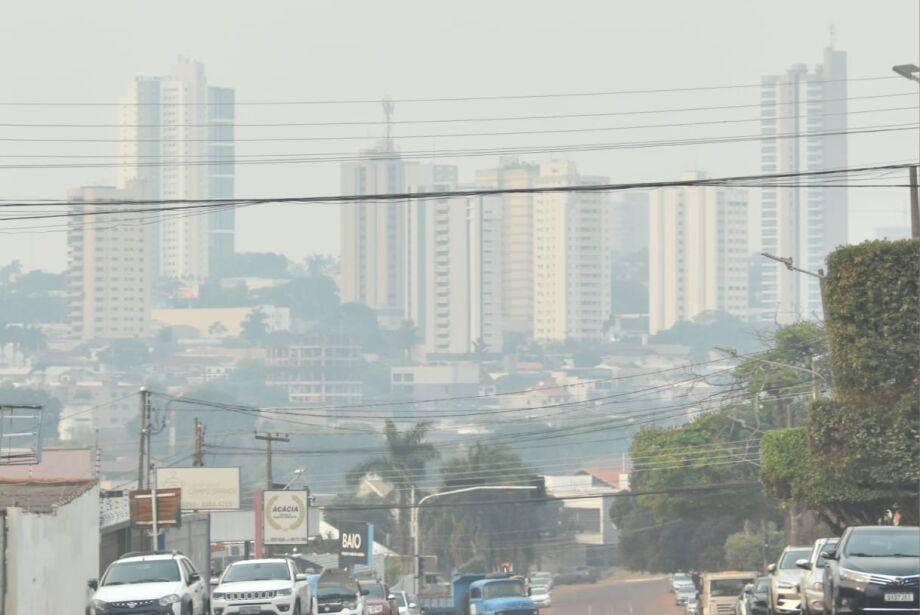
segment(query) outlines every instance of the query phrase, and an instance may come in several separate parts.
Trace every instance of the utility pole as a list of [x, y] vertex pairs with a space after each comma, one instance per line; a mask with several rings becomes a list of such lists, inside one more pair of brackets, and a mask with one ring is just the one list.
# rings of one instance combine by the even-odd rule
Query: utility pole
[[194, 436], [195, 440], [194, 444], [193, 467], [204, 467], [204, 460], [203, 456], [205, 428], [204, 424], [200, 421], [198, 417], [195, 417], [194, 422]]
[[411, 505], [410, 514], [411, 538], [413, 542], [413, 559], [412, 563], [413, 577], [413, 591], [416, 596], [422, 588], [422, 581], [420, 578], [420, 536], [419, 538], [420, 529], [418, 523], [418, 509], [416, 499], [416, 486], [413, 484], [410, 491], [410, 499]]
[[144, 482], [148, 470], [145, 466], [149, 465], [147, 462], [147, 445], [149, 441], [149, 391], [144, 387], [139, 388], [139, 404], [140, 416], [139, 433], [140, 437], [139, 448], [138, 473], [138, 490], [143, 489], [145, 483]]
[[267, 448], [266, 489], [270, 490], [273, 488], [272, 471], [272, 443], [276, 441], [281, 442], [290, 442], [288, 434], [265, 432], [255, 432], [255, 439], [266, 441]]
[[912, 238], [920, 238], [920, 185], [918, 185], [918, 167], [913, 166], [909, 168], [910, 188], [910, 202], [911, 218]]

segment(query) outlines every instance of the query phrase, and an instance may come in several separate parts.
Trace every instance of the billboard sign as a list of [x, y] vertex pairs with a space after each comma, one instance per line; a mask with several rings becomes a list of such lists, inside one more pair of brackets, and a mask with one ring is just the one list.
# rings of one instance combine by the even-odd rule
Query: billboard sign
[[[156, 494], [157, 526], [161, 528], [181, 526], [181, 497], [182, 493], [180, 489], [173, 488], [171, 489], [157, 489]], [[130, 520], [136, 526], [153, 526], [152, 492], [148, 490], [129, 491]]]
[[299, 544], [306, 543], [309, 537], [308, 508], [308, 495], [306, 491], [297, 491], [276, 490], [263, 492], [263, 538], [264, 544]]
[[194, 468], [158, 468], [156, 472], [157, 488], [180, 488], [183, 494], [182, 509], [187, 511], [196, 510], [204, 511], [213, 510], [238, 510], [240, 506], [240, 469], [236, 467], [196, 467]]
[[339, 529], [339, 566], [343, 567], [356, 564], [368, 566], [373, 566], [373, 524], [367, 523], [343, 523]]

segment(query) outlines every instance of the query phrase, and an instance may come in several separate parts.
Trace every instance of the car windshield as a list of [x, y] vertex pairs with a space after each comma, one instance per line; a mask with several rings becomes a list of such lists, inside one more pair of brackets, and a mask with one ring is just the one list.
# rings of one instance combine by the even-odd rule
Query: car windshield
[[510, 581], [506, 582], [495, 582], [487, 584], [483, 587], [483, 596], [487, 599], [509, 597], [521, 597], [525, 596], [524, 590], [522, 584], [516, 581]]
[[806, 559], [810, 557], [811, 553], [811, 549], [793, 549], [784, 553], [777, 567], [782, 570], [796, 569], [796, 561], [800, 559]]
[[767, 593], [769, 589], [769, 578], [761, 578], [756, 581], [754, 588], [754, 593]]
[[378, 583], [361, 584], [362, 591], [368, 597], [376, 599], [381, 599], [385, 600], [387, 596], [383, 586]]
[[752, 582], [752, 579], [715, 579], [710, 582], [710, 595], [714, 597], [735, 597], [742, 593], [744, 586]]
[[891, 556], [920, 557], [920, 528], [890, 528], [862, 528], [852, 531], [845, 545], [845, 555], [852, 556], [881, 557]]
[[288, 565], [283, 562], [266, 562], [264, 563], [241, 563], [231, 565], [225, 573], [222, 580], [223, 583], [272, 580], [290, 580], [291, 577]]
[[677, 587], [677, 593], [696, 593], [695, 585], [687, 584], [682, 584]]
[[407, 605], [407, 601], [405, 595], [402, 593], [398, 593], [396, 594], [395, 595], [395, 600], [397, 604], [397, 606], [402, 607], [406, 607]]
[[105, 576], [101, 585], [105, 586], [140, 583], [157, 582], [175, 582], [180, 580], [179, 568], [175, 560], [168, 560], [141, 561], [116, 563], [111, 566]]
[[355, 598], [356, 595], [355, 588], [340, 584], [323, 584], [318, 587], [317, 594], [317, 598]]

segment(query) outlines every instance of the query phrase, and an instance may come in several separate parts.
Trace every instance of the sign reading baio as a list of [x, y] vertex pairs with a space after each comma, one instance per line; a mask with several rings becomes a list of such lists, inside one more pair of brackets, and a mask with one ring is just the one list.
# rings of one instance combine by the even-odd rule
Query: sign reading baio
[[306, 543], [309, 536], [308, 511], [308, 496], [306, 491], [265, 491], [263, 497], [263, 539], [265, 544], [299, 544]]
[[340, 567], [358, 564], [369, 566], [373, 566], [373, 524], [367, 523], [343, 523], [339, 529], [339, 563]]

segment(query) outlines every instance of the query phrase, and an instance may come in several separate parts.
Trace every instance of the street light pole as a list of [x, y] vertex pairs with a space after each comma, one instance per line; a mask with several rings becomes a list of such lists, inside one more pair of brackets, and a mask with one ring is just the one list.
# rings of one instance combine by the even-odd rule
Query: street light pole
[[524, 491], [537, 490], [537, 486], [512, 486], [490, 485], [464, 488], [432, 494], [424, 497], [415, 504], [415, 489], [414, 484], [411, 488], [410, 496], [413, 503], [411, 510], [411, 520], [413, 539], [413, 584], [414, 594], [418, 594], [421, 587], [421, 580], [419, 576], [420, 536], [419, 520], [421, 507], [426, 503], [434, 499], [451, 495], [484, 491]]
[[[912, 234], [912, 238], [920, 238], [920, 185], [918, 185], [918, 167], [912, 165], [909, 169], [910, 191], [910, 211]], [[903, 77], [916, 82], [920, 85], [920, 67], [912, 64], [904, 64], [891, 67], [893, 71]]]

